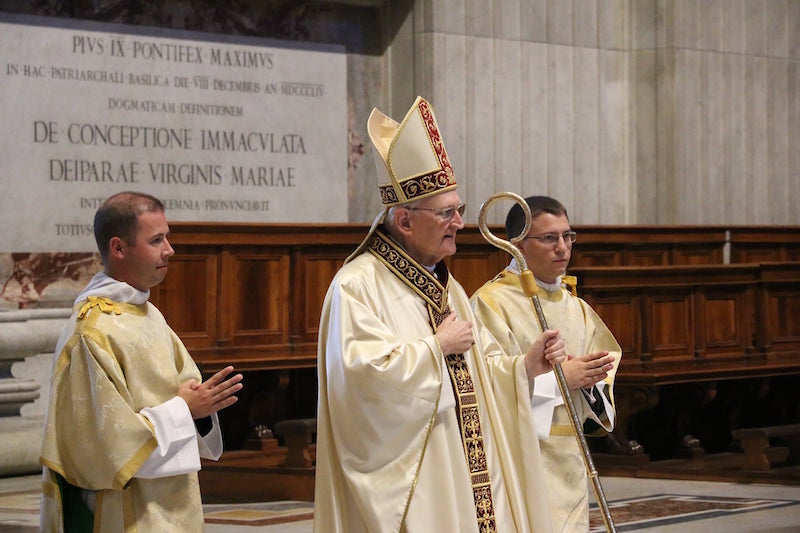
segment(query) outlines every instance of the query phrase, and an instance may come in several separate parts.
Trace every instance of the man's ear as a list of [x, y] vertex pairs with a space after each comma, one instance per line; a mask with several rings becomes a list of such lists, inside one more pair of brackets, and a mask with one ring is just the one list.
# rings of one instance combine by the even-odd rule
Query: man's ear
[[408, 209], [400, 208], [395, 211], [395, 224], [400, 231], [405, 234], [409, 233], [411, 230], [410, 212]]
[[121, 258], [124, 254], [125, 248], [123, 240], [119, 237], [115, 237], [111, 238], [109, 242], [109, 255], [117, 258]]

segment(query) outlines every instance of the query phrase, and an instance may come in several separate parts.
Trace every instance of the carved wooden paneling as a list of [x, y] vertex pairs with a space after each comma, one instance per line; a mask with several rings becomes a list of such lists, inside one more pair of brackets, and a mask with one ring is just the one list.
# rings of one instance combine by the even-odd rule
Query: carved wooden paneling
[[669, 262], [666, 264], [675, 265], [695, 265], [722, 264], [724, 260], [723, 248], [719, 242], [710, 244], [683, 244], [679, 245], [675, 243], [671, 251]]
[[574, 268], [576, 266], [585, 267], [613, 267], [622, 265], [622, 253], [618, 250], [608, 250], [608, 246], [595, 246], [582, 244], [580, 245], [574, 245], [571, 258], [571, 264]]
[[621, 290], [616, 292], [594, 291], [588, 291], [581, 295], [598, 314], [613, 333], [625, 356], [623, 360], [625, 365], [630, 364], [633, 358], [638, 359], [641, 353], [641, 335], [642, 331], [641, 322], [641, 295], [634, 290]]
[[800, 226], [736, 226], [730, 228], [729, 233], [730, 247], [730, 262], [735, 263], [749, 263], [800, 261]]
[[[570, 271], [578, 277], [578, 292], [598, 313], [613, 331], [625, 353], [619, 372], [621, 382], [650, 383], [667, 383], [719, 378], [728, 375], [747, 374], [748, 368], [752, 370], [755, 356], [763, 357], [765, 353], [754, 346], [755, 328], [759, 327], [755, 305], [758, 286], [766, 286], [761, 265], [688, 266], [660, 267], [575, 268]], [[774, 286], [797, 277], [800, 267], [789, 271], [772, 271], [769, 275]]]
[[215, 248], [209, 247], [199, 247], [198, 249], [177, 253], [170, 259], [168, 273], [164, 281], [152, 289], [151, 300], [161, 311], [170, 325], [180, 336], [187, 348], [194, 352], [213, 349], [217, 341], [218, 325], [217, 317], [218, 259]]
[[328, 288], [335, 275], [343, 264], [347, 254], [353, 250], [350, 249], [337, 249], [324, 253], [312, 249], [304, 253], [299, 251], [294, 258], [296, 275], [292, 290], [293, 294], [293, 338], [300, 342], [307, 342], [316, 343], [322, 306]]
[[781, 248], [770, 244], [756, 243], [748, 243], [746, 247], [738, 246], [732, 248], [731, 259], [731, 263], [749, 263], [772, 262], [781, 261]]
[[228, 343], [235, 346], [246, 346], [288, 343], [288, 318], [289, 308], [286, 304], [288, 300], [290, 279], [289, 272], [289, 257], [286, 248], [274, 248], [259, 252], [256, 248], [246, 247], [222, 251], [222, 283], [225, 290], [221, 293], [220, 306], [223, 311], [221, 318], [221, 345]]
[[654, 361], [662, 362], [668, 360], [689, 360], [693, 358], [695, 350], [693, 295], [689, 289], [650, 289], [645, 292], [644, 303], [644, 318], [648, 341], [648, 345], [643, 346], [643, 351], [649, 354]]
[[758, 330], [759, 342], [762, 349], [771, 354], [800, 354], [800, 262], [779, 264], [764, 264], [761, 268], [761, 282], [759, 287], [760, 313], [760, 322], [763, 326]]
[[705, 358], [720, 357], [737, 357], [753, 351], [753, 325], [755, 309], [753, 285], [701, 288], [698, 298], [698, 306], [697, 315], [698, 355]]
[[626, 266], [660, 266], [669, 264], [670, 252], [666, 246], [654, 247], [646, 247], [632, 246], [624, 250], [622, 256], [622, 264]]
[[726, 240], [725, 228], [717, 227], [685, 226], [574, 226], [579, 238], [573, 249], [571, 265], [574, 267], [611, 266], [654, 266], [719, 264], [723, 263], [723, 252]]

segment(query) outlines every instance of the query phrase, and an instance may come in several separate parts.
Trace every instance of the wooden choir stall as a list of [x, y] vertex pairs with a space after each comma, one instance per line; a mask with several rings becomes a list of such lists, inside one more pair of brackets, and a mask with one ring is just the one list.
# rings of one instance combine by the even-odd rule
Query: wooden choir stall
[[[725, 475], [739, 480], [785, 482], [800, 477], [800, 228], [767, 226], [578, 226], [569, 273], [578, 277], [578, 294], [594, 307], [610, 328], [624, 350], [617, 378], [618, 425], [612, 435], [589, 441], [601, 473], [709, 479]], [[237, 405], [221, 413], [227, 452], [219, 463], [204, 463], [200, 478], [204, 498], [211, 500], [313, 499], [314, 423], [317, 396], [315, 364], [319, 314], [327, 287], [344, 260], [367, 233], [366, 225], [325, 225], [172, 223], [170, 239], [176, 251], [166, 281], [153, 289], [151, 300], [161, 309], [206, 375], [231, 363], [245, 375], [245, 388]], [[510, 257], [485, 242], [474, 225], [459, 232], [457, 254], [448, 259], [451, 271], [469, 294], [505, 267]]]

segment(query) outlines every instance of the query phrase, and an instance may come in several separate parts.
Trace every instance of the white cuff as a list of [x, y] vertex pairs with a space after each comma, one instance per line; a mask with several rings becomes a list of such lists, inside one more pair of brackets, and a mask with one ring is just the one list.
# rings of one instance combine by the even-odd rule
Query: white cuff
[[197, 434], [193, 419], [187, 405], [183, 399], [177, 396], [170, 400], [155, 407], [142, 409], [141, 414], [150, 420], [154, 427], [158, 445], [138, 471], [134, 477], [141, 478], [158, 478], [193, 472], [200, 470], [200, 459]]

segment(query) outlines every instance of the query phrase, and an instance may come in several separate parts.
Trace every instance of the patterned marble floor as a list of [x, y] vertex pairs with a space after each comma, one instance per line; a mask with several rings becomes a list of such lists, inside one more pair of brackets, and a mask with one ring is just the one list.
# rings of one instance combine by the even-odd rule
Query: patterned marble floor
[[[779, 533], [800, 532], [800, 486], [743, 484], [610, 477], [604, 477], [601, 481], [618, 532], [668, 533], [708, 533], [722, 531], [728, 533]], [[311, 533], [313, 506], [305, 502], [270, 502], [233, 505], [205, 505], [207, 533]], [[0, 478], [0, 533], [33, 533], [38, 531], [39, 476], [24, 476], [12, 478]], [[592, 533], [606, 530], [601, 516], [595, 508], [592, 518]]]

